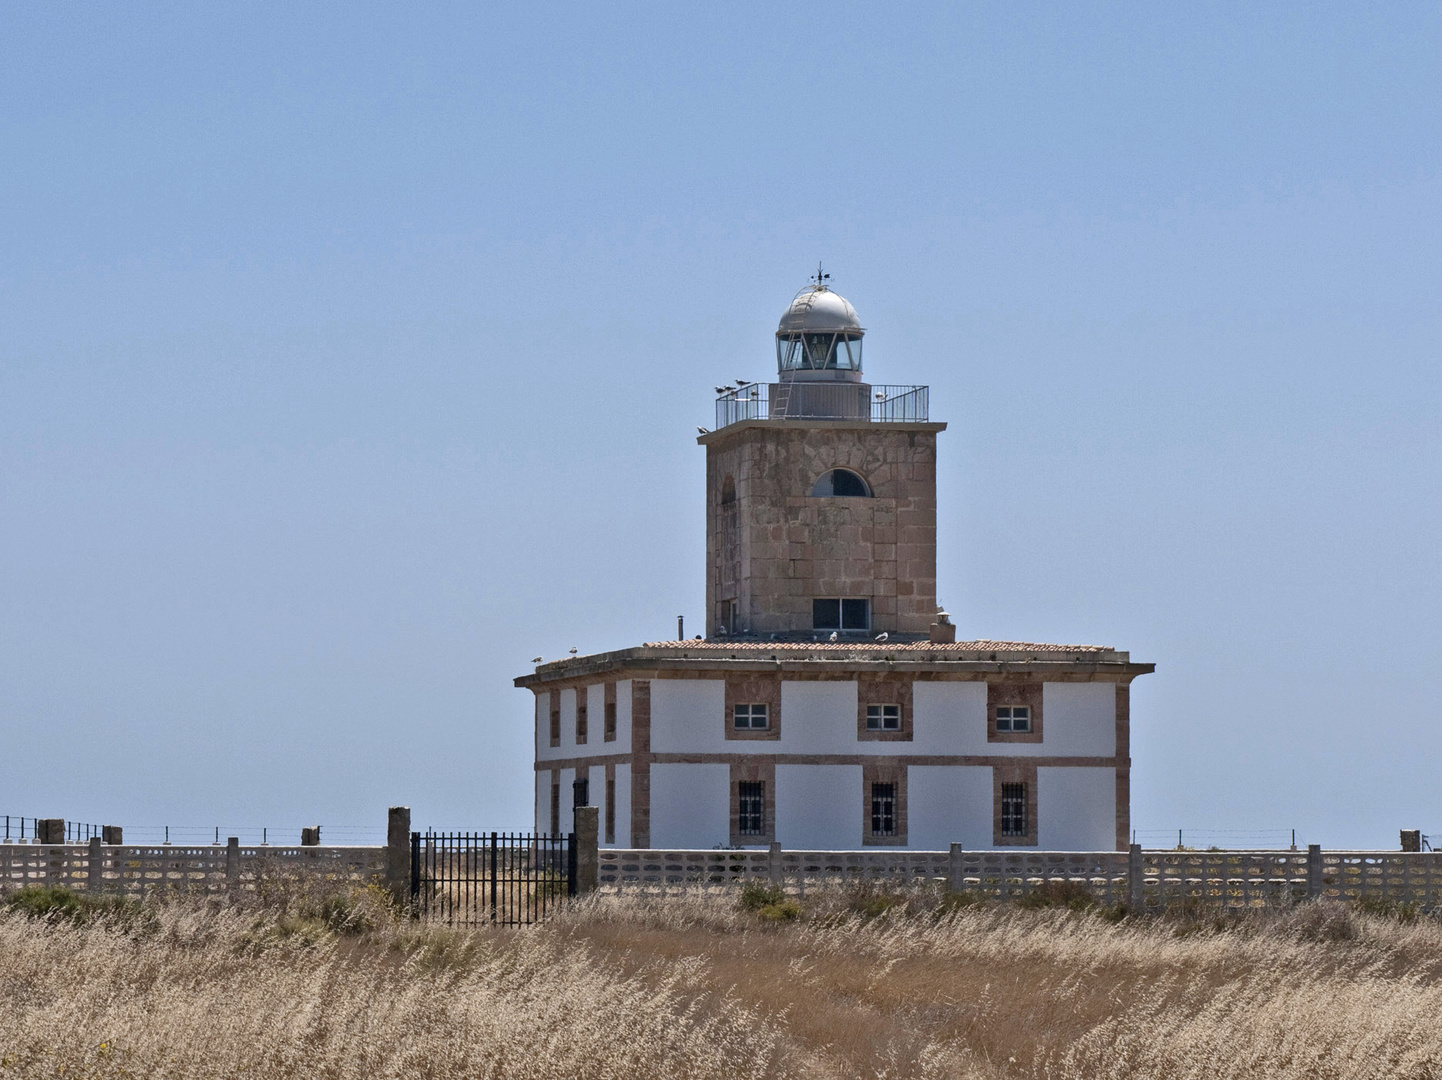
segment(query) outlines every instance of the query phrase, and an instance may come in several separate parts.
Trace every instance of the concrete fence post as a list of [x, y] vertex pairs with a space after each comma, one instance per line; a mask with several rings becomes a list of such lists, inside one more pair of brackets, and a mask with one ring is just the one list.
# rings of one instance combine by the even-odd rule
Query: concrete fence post
[[87, 883], [88, 892], [99, 892], [103, 885], [103, 866], [102, 841], [99, 836], [90, 838], [88, 846]]
[[1307, 851], [1308, 898], [1314, 900], [1319, 899], [1323, 892], [1323, 864], [1321, 848], [1319, 844], [1309, 844]]
[[404, 806], [389, 807], [387, 829], [385, 886], [397, 904], [405, 905], [409, 900], [411, 841], [411, 808]]
[[599, 859], [598, 831], [599, 825], [599, 808], [595, 806], [576, 806], [574, 812], [574, 831], [576, 850], [576, 893], [580, 895], [595, 891], [598, 887]]
[[225, 872], [226, 881], [228, 886], [233, 886], [239, 877], [240, 866], [239, 837], [227, 837]]
[[1139, 844], [1133, 843], [1128, 848], [1128, 909], [1134, 913], [1140, 913], [1143, 909], [1145, 901], [1144, 888], [1144, 871], [1142, 849]]
[[771, 884], [776, 887], [781, 887], [783, 880], [781, 846], [779, 842], [773, 840], [769, 845], [768, 852], [768, 876]]
[[949, 847], [948, 877], [947, 881], [948, 889], [954, 892], [961, 892], [964, 883], [963, 848], [961, 844], [953, 842]]

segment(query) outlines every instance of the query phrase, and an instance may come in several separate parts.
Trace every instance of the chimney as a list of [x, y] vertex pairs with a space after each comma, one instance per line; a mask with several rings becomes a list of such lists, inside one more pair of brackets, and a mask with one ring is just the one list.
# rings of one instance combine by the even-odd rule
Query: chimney
[[954, 643], [956, 638], [956, 629], [950, 620], [949, 614], [943, 609], [938, 609], [936, 620], [929, 628], [929, 641], [936, 644]]

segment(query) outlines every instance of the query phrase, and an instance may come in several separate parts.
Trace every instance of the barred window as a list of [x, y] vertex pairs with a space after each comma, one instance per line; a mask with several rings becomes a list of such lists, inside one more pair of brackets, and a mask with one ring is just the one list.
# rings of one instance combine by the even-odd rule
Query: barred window
[[555, 835], [559, 834], [560, 808], [560, 787], [559, 780], [552, 780], [550, 799], [550, 834]]
[[576, 722], [575, 734], [577, 745], [587, 744], [588, 739], [588, 710], [587, 693], [584, 688], [577, 691]]
[[896, 784], [892, 782], [886, 783], [872, 783], [871, 788], [871, 831], [873, 836], [896, 836]]
[[1029, 706], [998, 706], [996, 710], [996, 726], [998, 732], [1031, 732], [1031, 722]]
[[1001, 783], [1001, 809], [1002, 835], [1012, 837], [1025, 837], [1028, 833], [1027, 810], [1027, 785], [1023, 782]]
[[549, 730], [549, 741], [551, 746], [559, 746], [561, 735], [560, 710], [553, 693], [550, 713]]
[[617, 728], [617, 704], [613, 701], [604, 703], [603, 741], [615, 741]]
[[735, 704], [733, 711], [733, 720], [734, 728], [738, 730], [757, 730], [769, 728], [768, 707], [765, 703], [754, 703], [752, 704]]
[[866, 705], [866, 728], [870, 731], [899, 731], [901, 724], [899, 705], [891, 704], [887, 705]]
[[765, 836], [764, 790], [765, 786], [764, 782], [738, 782], [738, 834], [745, 836]]

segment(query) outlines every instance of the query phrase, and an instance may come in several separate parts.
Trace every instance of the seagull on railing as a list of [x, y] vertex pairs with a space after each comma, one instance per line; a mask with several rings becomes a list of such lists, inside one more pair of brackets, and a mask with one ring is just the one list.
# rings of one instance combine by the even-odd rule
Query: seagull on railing
[[723, 395], [733, 391], [731, 387], [714, 387], [715, 393], [718, 395]]

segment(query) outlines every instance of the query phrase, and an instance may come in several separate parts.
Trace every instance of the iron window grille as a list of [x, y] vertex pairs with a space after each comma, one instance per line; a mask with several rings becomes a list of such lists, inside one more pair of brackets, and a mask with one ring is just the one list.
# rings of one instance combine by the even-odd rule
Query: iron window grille
[[605, 702], [604, 707], [604, 720], [603, 741], [614, 741], [617, 733], [617, 715], [615, 702]]
[[866, 710], [866, 728], [870, 731], [899, 731], [901, 726], [900, 705], [890, 705], [867, 705]]
[[996, 712], [996, 726], [998, 732], [1026, 733], [1031, 731], [1031, 722], [1029, 706], [998, 706]]
[[733, 709], [733, 725], [736, 730], [763, 730], [769, 728], [768, 705], [763, 703], [754, 704], [736, 704]]
[[896, 784], [891, 782], [885, 783], [873, 783], [871, 787], [871, 831], [873, 836], [894, 836], [896, 832]]
[[764, 782], [738, 782], [738, 834], [745, 836], [765, 836], [764, 817]]
[[553, 707], [550, 712], [549, 725], [549, 741], [551, 746], [557, 746], [560, 744], [561, 734], [560, 712], [558, 708]]
[[1001, 809], [1002, 835], [1010, 837], [1024, 837], [1028, 835], [1027, 809], [1027, 785], [1023, 781], [1001, 784]]
[[820, 630], [865, 631], [870, 629], [870, 600], [863, 598], [842, 598], [838, 599], [813, 599], [813, 629]]
[[586, 691], [582, 689], [577, 692], [578, 701], [576, 712], [575, 732], [577, 745], [585, 745], [588, 740], [588, 705], [586, 701]]
[[605, 804], [604, 808], [605, 816], [604, 825], [605, 843], [615, 843], [616, 821], [615, 778], [608, 775], [605, 780]]

